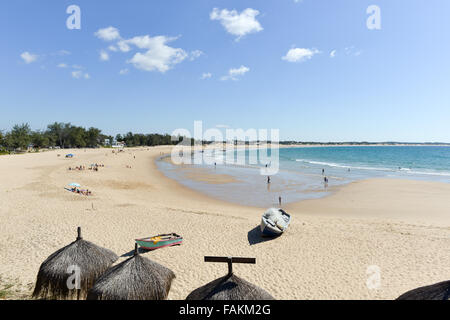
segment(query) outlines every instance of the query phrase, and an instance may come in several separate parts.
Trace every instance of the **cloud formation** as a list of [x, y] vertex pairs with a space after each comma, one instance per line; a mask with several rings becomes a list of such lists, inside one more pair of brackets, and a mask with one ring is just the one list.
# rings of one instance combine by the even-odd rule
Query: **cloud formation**
[[112, 41], [120, 39], [120, 34], [118, 29], [114, 27], [111, 26], [106, 28], [100, 29], [96, 32], [93, 34], [97, 37], [105, 41]]
[[238, 78], [242, 76], [250, 70], [248, 67], [242, 65], [241, 67], [237, 68], [232, 68], [228, 71], [228, 75], [222, 77], [221, 80], [225, 81], [228, 80], [234, 80], [234, 81], [238, 80]]
[[73, 78], [78, 79], [82, 79], [82, 78], [86, 79], [90, 79], [90, 75], [87, 73], [83, 73], [85, 72], [79, 70], [77, 71], [72, 71], [71, 75], [72, 75]]
[[28, 64], [32, 63], [36, 61], [38, 57], [38, 55], [27, 52], [23, 52], [20, 56], [24, 61], [27, 65]]
[[105, 50], [101, 50], [103, 51], [100, 51], [100, 60], [103, 61], [108, 61], [109, 59], [109, 55]]
[[127, 45], [133, 45], [140, 49], [145, 49], [146, 51], [137, 53], [129, 60], [126, 62], [133, 64], [135, 68], [147, 71], [157, 71], [164, 73], [180, 62], [187, 58], [188, 54], [181, 48], [172, 48], [166, 44], [177, 39], [173, 37], [160, 36], [152, 37], [146, 35], [133, 38], [125, 41]]
[[284, 60], [290, 62], [303, 62], [307, 60], [309, 60], [315, 55], [321, 52], [316, 49], [300, 48], [293, 48], [288, 51], [286, 55], [281, 58]]
[[[114, 27], [103, 28], [94, 33], [99, 38], [105, 41], [115, 41], [115, 44], [109, 45], [108, 50], [112, 52], [121, 52], [126, 53], [136, 49], [141, 51], [136, 53], [129, 59], [126, 62], [133, 65], [135, 68], [146, 71], [157, 71], [163, 73], [171, 69], [177, 64], [182, 62], [187, 58], [194, 60], [204, 54], [199, 50], [195, 50], [189, 53], [182, 49], [169, 46], [169, 43], [178, 39], [178, 37], [170, 37], [162, 35], [152, 37], [148, 35], [138, 36], [128, 39], [122, 38], [118, 29]], [[107, 55], [109, 60], [109, 54], [103, 49], [103, 59], [101, 55], [101, 60], [105, 60]]]
[[226, 30], [230, 34], [237, 36], [236, 41], [240, 40], [244, 36], [248, 34], [262, 31], [263, 29], [260, 23], [255, 18], [259, 15], [259, 11], [251, 8], [248, 8], [239, 13], [235, 10], [229, 10], [225, 9], [219, 10], [218, 8], [214, 8], [210, 15], [210, 20], [216, 20], [220, 21], [222, 25]]

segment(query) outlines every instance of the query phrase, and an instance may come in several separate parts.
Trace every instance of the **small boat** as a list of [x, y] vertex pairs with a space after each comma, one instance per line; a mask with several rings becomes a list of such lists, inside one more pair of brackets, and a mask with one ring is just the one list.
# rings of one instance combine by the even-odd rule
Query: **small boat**
[[288, 227], [291, 221], [291, 216], [281, 209], [270, 208], [263, 214], [260, 227], [263, 236], [275, 237], [281, 235]]
[[171, 233], [173, 234], [163, 234], [151, 237], [146, 238], [138, 239], [135, 240], [138, 245], [142, 248], [148, 250], [153, 250], [161, 248], [166, 247], [177, 245], [181, 245], [183, 238], [177, 234], [175, 233]]

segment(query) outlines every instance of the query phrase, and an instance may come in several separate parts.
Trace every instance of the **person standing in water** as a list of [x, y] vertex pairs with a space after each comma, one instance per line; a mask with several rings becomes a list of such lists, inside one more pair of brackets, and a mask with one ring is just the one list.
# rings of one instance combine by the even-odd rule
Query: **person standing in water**
[[322, 169], [322, 175], [324, 175], [325, 171], [325, 169]]
[[282, 203], [282, 199], [280, 195], [279, 197], [279, 207], [281, 207]]
[[270, 178], [270, 176], [268, 176], [267, 179], [267, 183], [270, 184], [271, 183]]

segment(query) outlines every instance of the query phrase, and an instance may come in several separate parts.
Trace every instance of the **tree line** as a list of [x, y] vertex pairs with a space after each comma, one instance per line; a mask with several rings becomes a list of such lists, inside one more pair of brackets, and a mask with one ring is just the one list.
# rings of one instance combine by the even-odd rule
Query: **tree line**
[[110, 145], [114, 142], [123, 142], [127, 147], [166, 145], [174, 145], [183, 139], [179, 137], [172, 141], [172, 136], [167, 134], [163, 135], [159, 134], [134, 134], [130, 132], [124, 135], [119, 134], [115, 137], [103, 134], [100, 129], [92, 127], [87, 129], [82, 127], [73, 125], [70, 123], [60, 123], [56, 122], [48, 125], [46, 130], [37, 130], [33, 131], [27, 123], [15, 125], [10, 131], [6, 132], [0, 131], [0, 152], [5, 153], [13, 151], [24, 151], [30, 148], [37, 150], [45, 148], [93, 148]]

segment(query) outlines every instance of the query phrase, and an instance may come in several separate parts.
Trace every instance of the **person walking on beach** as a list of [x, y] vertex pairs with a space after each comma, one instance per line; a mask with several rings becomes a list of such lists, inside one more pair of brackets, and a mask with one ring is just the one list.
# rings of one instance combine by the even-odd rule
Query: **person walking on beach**
[[322, 175], [324, 175], [325, 171], [325, 169], [322, 169]]
[[279, 207], [281, 207], [282, 203], [282, 199], [280, 195], [279, 197]]
[[270, 178], [270, 176], [268, 176], [267, 179], [267, 183], [270, 184], [271, 183]]

